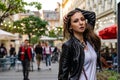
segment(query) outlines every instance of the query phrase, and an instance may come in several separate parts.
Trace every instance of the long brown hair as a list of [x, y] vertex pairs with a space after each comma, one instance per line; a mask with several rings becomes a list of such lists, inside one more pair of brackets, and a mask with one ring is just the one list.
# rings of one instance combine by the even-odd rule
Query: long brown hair
[[63, 34], [65, 38], [70, 38], [71, 34], [72, 36], [73, 34], [72, 30], [70, 30], [71, 20], [71, 16], [72, 16], [77, 12], [81, 12], [78, 10], [73, 10], [71, 11], [67, 14], [67, 18], [65, 22], [64, 20], [64, 23], [63, 28], [64, 26]]
[[97, 36], [94, 31], [92, 26], [89, 24], [88, 23], [86, 29], [83, 34], [85, 40], [89, 41], [93, 46], [97, 52], [98, 51], [99, 51], [101, 47], [101, 41], [99, 37], [98, 38], [98, 34]]
[[[100, 38], [94, 33], [93, 26], [91, 26], [91, 25], [87, 23], [86, 26], [86, 30], [83, 32], [84, 40], [89, 41], [94, 47], [96, 51], [100, 50], [101, 44]], [[81, 12], [78, 10], [74, 10], [70, 11], [67, 15], [67, 18], [65, 22], [64, 20], [64, 26], [63, 24], [64, 29], [63, 33], [65, 38], [67, 38], [67, 39], [71, 37], [72, 35], [73, 37], [73, 33], [71, 29], [70, 31], [71, 21], [71, 17], [77, 12]]]

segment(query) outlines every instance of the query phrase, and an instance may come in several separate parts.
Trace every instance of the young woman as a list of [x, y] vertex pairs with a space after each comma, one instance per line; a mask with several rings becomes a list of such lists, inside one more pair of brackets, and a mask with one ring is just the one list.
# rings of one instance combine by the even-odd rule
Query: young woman
[[87, 11], [77, 8], [74, 10], [70, 11], [67, 15], [67, 17], [64, 22], [64, 36], [68, 38], [68, 42], [67, 40], [62, 46], [62, 53], [60, 58], [59, 67], [58, 80], [97, 80], [96, 77], [96, 70], [97, 62], [100, 68], [101, 68], [100, 61], [100, 57], [99, 52], [101, 45], [101, 43], [99, 37], [95, 34], [93, 30], [94, 30], [95, 22], [95, 17], [96, 17], [94, 12]]
[[51, 48], [48, 44], [48, 42], [45, 42], [45, 45], [43, 49], [43, 53], [45, 56], [46, 67], [50, 68], [48, 69], [51, 70], [51, 55], [52, 53]]

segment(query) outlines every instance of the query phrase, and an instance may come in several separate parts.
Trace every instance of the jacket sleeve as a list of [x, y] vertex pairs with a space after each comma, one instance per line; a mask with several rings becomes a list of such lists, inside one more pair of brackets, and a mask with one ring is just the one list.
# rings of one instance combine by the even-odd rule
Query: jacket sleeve
[[96, 15], [95, 12], [84, 10], [83, 10], [79, 8], [74, 8], [77, 10], [81, 11], [82, 13], [88, 21], [88, 25], [89, 23], [94, 29], [96, 19]]
[[70, 69], [69, 71], [70, 67], [70, 56], [69, 58], [70, 54], [69, 56], [70, 49], [68, 45], [64, 44], [63, 44], [62, 48], [62, 52], [60, 57], [59, 68], [58, 76], [58, 80], [68, 80], [69, 73]]

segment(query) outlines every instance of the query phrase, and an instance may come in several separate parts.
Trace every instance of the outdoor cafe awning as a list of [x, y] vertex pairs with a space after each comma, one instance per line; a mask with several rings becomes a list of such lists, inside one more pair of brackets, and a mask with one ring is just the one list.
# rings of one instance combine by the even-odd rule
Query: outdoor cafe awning
[[108, 27], [107, 27], [102, 30], [99, 31], [99, 34], [100, 38], [105, 39], [116, 39], [117, 37], [117, 25], [112, 25]]
[[0, 29], [0, 40], [10, 40], [15, 38], [17, 36], [13, 36], [15, 35], [11, 33]]
[[51, 41], [57, 40], [57, 38], [45, 36], [42, 36], [40, 39], [40, 40], [44, 40]]

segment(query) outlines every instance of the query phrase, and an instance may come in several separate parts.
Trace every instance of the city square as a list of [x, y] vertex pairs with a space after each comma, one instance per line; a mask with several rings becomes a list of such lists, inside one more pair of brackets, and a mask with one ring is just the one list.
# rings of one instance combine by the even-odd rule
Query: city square
[[[82, 62], [87, 60], [86, 57], [86, 49], [90, 54], [92, 60], [95, 57], [94, 52], [97, 53], [97, 59], [95, 59], [98, 65], [92, 67], [91, 74], [95, 72], [92, 71], [97, 71], [94, 75], [98, 76], [94, 78], [89, 76], [90, 80], [94, 79], [101, 80], [120, 80], [120, 48], [119, 50], [120, 44], [120, 33], [119, 29], [120, 25], [120, 0], [1, 0], [0, 3], [0, 80], [56, 80], [65, 79], [75, 77], [74, 69], [78, 69], [76, 72], [78, 71], [81, 66], [77, 67], [79, 63], [83, 65], [86, 71], [88, 70]], [[84, 54], [82, 59], [77, 57], [74, 60], [75, 55], [70, 56], [71, 58], [66, 57], [68, 52], [70, 54], [74, 54], [82, 52], [80, 46], [84, 47]], [[64, 64], [67, 64], [67, 60], [69, 64], [68, 64], [66, 69], [66, 73], [64, 73], [64, 69], [65, 68]], [[92, 53], [90, 49], [89, 42], [94, 50]], [[84, 79], [88, 80], [85, 72], [85, 77], [79, 78], [80, 79]], [[76, 21], [71, 21], [76, 17]], [[69, 68], [71, 68], [71, 70], [68, 74]], [[75, 34], [80, 34], [79, 37]], [[90, 33], [88, 26], [91, 30]], [[69, 46], [69, 42], [72, 42]], [[97, 67], [94, 70], [93, 67]], [[79, 27], [80, 28], [76, 28], [76, 26]], [[91, 59], [87, 61], [92, 61]], [[71, 75], [74, 73], [73, 77]], [[62, 78], [67, 76], [67, 78]], [[62, 74], [62, 69], [63, 69], [63, 73]], [[79, 13], [81, 14], [76, 14]], [[82, 38], [81, 36], [82, 33]], [[88, 73], [87, 76], [88, 78]]]

